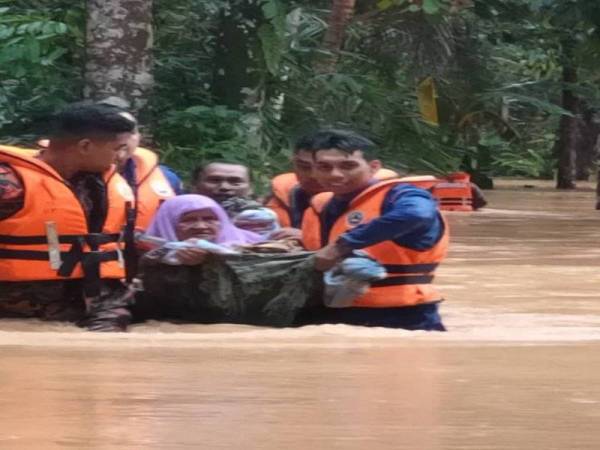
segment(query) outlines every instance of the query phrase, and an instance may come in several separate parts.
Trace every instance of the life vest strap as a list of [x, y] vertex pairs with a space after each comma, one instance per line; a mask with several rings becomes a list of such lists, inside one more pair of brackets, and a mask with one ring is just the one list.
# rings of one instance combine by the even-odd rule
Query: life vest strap
[[378, 287], [395, 286], [406, 285], [425, 284], [429, 284], [433, 281], [434, 277], [433, 275], [410, 275], [408, 276], [390, 277], [380, 280], [371, 283], [371, 287]]
[[[104, 233], [91, 233], [84, 235], [59, 235], [58, 237], [59, 243], [66, 244], [73, 244], [83, 239], [86, 243], [92, 247], [95, 247], [113, 242], [117, 242], [120, 235], [116, 233], [112, 234]], [[48, 243], [46, 235], [34, 236], [22, 236], [0, 235], [0, 244], [13, 245], [38, 245]]]
[[[126, 223], [121, 238], [125, 245], [124, 249], [126, 281], [130, 284], [137, 273], [138, 263], [137, 253], [134, 234], [135, 230], [135, 225], [137, 214], [137, 207], [132, 206], [131, 202], [126, 202]], [[160, 202], [162, 205], [163, 198]]]
[[[87, 297], [95, 297], [99, 295], [101, 291], [100, 274], [100, 263], [119, 260], [119, 253], [116, 251], [98, 251], [84, 252], [81, 243], [74, 243], [68, 252], [61, 252], [61, 260], [63, 261], [58, 271], [58, 275], [66, 278], [70, 276], [78, 263], [81, 263], [84, 276], [84, 292]], [[0, 249], [0, 259], [36, 260], [37, 261], [49, 261], [49, 253], [44, 251]]]
[[[47, 251], [14, 250], [8, 249], [0, 249], [0, 259], [13, 259], [24, 260], [45, 261], [49, 261], [49, 256]], [[118, 251], [111, 251], [109, 252], [90, 252], [84, 253], [84, 258], [93, 258], [98, 259], [99, 262], [104, 262], [118, 260]], [[71, 252], [61, 252], [61, 259], [65, 260]], [[70, 273], [66, 275], [67, 277]]]
[[435, 271], [439, 264], [437, 263], [430, 263], [426, 264], [418, 264], [396, 265], [389, 264], [383, 265], [388, 274], [416, 274], [429, 273]]

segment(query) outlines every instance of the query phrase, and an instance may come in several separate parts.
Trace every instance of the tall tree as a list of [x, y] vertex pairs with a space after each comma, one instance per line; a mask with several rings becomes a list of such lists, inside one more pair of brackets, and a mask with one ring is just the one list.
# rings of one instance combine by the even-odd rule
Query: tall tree
[[220, 12], [215, 51], [212, 89], [212, 93], [216, 102], [234, 109], [248, 103], [252, 104], [256, 101], [250, 93], [256, 88], [260, 78], [259, 62], [260, 58], [260, 47], [258, 33], [263, 15], [261, 7], [261, 2], [249, 0], [232, 0], [225, 3]]
[[149, 95], [153, 85], [152, 58], [153, 33], [152, 28], [152, 0], [87, 0], [86, 54], [84, 94], [86, 98], [99, 99], [116, 96], [127, 100], [134, 111], [138, 112], [147, 104]]
[[575, 68], [569, 65], [564, 65], [562, 78], [564, 85], [562, 93], [562, 107], [571, 114], [569, 115], [563, 115], [560, 120], [556, 150], [558, 158], [557, 189], [571, 189], [575, 188], [578, 128], [577, 125], [578, 100], [576, 96], [573, 92], [572, 87], [577, 81], [577, 72]]
[[316, 71], [323, 73], [329, 73], [334, 71], [339, 57], [339, 54], [342, 49], [346, 33], [346, 29], [354, 13], [356, 0], [332, 0], [331, 5], [331, 12], [327, 22], [328, 26], [323, 41], [323, 49], [329, 54], [316, 64]]

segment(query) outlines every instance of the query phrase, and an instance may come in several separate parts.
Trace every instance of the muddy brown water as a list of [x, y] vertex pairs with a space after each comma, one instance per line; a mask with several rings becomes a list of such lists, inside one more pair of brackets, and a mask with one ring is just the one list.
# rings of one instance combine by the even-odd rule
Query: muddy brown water
[[588, 191], [561, 193], [543, 189], [518, 189], [514, 186], [489, 193], [491, 208], [472, 214], [449, 214], [453, 240], [451, 252], [436, 281], [448, 299], [441, 308], [449, 333], [412, 332], [334, 325], [279, 330], [223, 324], [210, 326], [151, 323], [135, 326], [126, 334], [93, 334], [68, 325], [16, 320], [0, 320], [0, 449], [121, 449], [365, 449], [370, 448], [424, 450], [461, 449], [485, 450], [514, 449], [600, 449], [600, 244], [600, 212], [593, 211], [594, 195]]

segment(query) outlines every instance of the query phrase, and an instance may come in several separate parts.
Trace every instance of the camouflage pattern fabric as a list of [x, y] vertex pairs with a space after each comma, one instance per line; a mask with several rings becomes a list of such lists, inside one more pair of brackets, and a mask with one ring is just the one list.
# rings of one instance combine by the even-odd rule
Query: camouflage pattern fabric
[[81, 290], [78, 282], [68, 281], [38, 281], [36, 282], [0, 282], [0, 317], [22, 317], [39, 318], [45, 320], [74, 321], [80, 320], [85, 314], [85, 305], [82, 298], [78, 295]]
[[137, 297], [134, 313], [139, 318], [169, 318], [188, 322], [207, 323], [228, 322], [282, 327], [293, 325], [301, 312], [321, 302], [321, 275], [314, 270], [313, 255], [307, 252], [289, 254], [263, 254], [211, 255], [205, 263], [197, 266], [172, 266], [158, 262], [150, 256], [142, 259], [142, 279], [143, 290]]
[[87, 307], [87, 312], [84, 318], [78, 322], [78, 325], [86, 328], [90, 331], [126, 331], [127, 327], [131, 321], [131, 315], [129, 308], [134, 302], [134, 291], [128, 286], [118, 280], [103, 280], [100, 295], [96, 297], [86, 299]]
[[122, 283], [118, 280], [103, 280], [101, 294], [97, 297], [84, 300], [81, 280], [70, 280], [68, 281], [5, 282], [0, 282], [0, 318], [38, 318], [43, 320], [64, 321], [73, 322], [92, 331], [125, 331], [131, 316], [127, 308], [133, 302], [133, 293]]

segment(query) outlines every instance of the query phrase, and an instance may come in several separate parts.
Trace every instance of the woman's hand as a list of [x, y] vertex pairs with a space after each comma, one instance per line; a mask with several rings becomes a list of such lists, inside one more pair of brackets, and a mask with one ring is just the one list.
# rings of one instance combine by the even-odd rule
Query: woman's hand
[[209, 253], [205, 250], [196, 248], [192, 248], [188, 249], [181, 249], [177, 250], [176, 255], [181, 264], [186, 265], [197, 265], [203, 263], [206, 259]]

